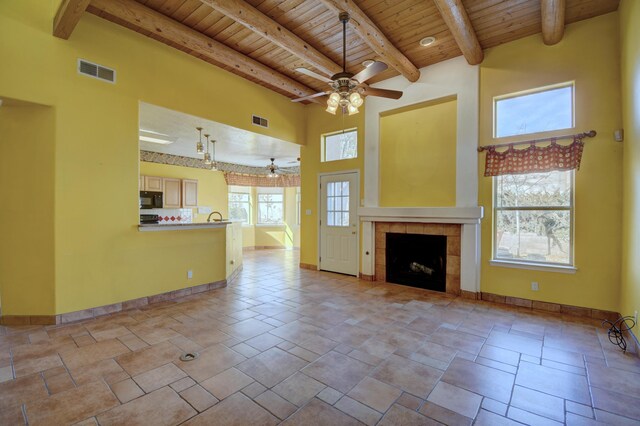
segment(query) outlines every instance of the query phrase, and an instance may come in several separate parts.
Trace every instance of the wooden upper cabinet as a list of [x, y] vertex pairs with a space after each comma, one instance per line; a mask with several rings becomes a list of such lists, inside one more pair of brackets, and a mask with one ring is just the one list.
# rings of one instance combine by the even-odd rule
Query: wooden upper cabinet
[[181, 208], [181, 180], [174, 178], [162, 178], [163, 188], [163, 200], [164, 208]]
[[182, 181], [182, 208], [197, 208], [198, 204], [198, 180], [184, 179]]
[[139, 175], [139, 191], [144, 191], [145, 189], [145, 176], [141, 175]]
[[163, 178], [161, 177], [149, 176], [144, 176], [144, 189], [145, 191], [149, 191], [162, 192], [163, 190]]

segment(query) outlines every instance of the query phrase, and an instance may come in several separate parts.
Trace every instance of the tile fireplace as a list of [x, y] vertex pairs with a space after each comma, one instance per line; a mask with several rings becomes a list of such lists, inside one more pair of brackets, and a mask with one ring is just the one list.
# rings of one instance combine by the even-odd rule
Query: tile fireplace
[[[384, 281], [416, 286], [472, 298], [476, 298], [479, 294], [480, 252], [480, 223], [483, 213], [482, 207], [401, 208], [381, 207], [365, 207], [359, 209], [359, 216], [363, 226], [362, 277], [369, 280]], [[423, 248], [415, 248], [419, 253], [410, 260], [411, 256], [400, 260], [405, 266], [404, 276], [422, 277], [422, 282], [415, 284], [400, 282], [393, 275], [389, 276], [389, 260], [406, 256], [388, 253], [389, 235], [403, 235], [410, 238], [401, 245], [405, 246], [413, 241], [417, 241], [424, 237], [435, 237], [436, 242], [440, 236], [440, 243], [423, 243]], [[429, 260], [425, 255], [433, 244], [443, 244], [444, 240], [444, 256], [435, 254], [436, 258], [443, 257], [441, 274], [444, 275], [444, 283], [429, 282], [424, 275], [429, 275], [429, 270], [433, 269], [438, 260]]]

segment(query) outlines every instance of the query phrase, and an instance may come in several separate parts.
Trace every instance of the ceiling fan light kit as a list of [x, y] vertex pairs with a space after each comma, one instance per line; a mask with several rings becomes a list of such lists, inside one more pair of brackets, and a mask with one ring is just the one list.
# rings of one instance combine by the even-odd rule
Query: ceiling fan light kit
[[349, 14], [345, 12], [339, 14], [339, 19], [343, 26], [343, 71], [332, 76], [330, 79], [306, 68], [296, 68], [297, 71], [327, 83], [331, 86], [331, 90], [327, 92], [321, 92], [316, 94], [293, 100], [295, 102], [307, 100], [328, 94], [328, 96], [326, 112], [336, 115], [339, 107], [343, 114], [353, 115], [359, 112], [358, 108], [363, 105], [364, 101], [361, 94], [397, 99], [402, 96], [402, 92], [398, 91], [378, 89], [370, 89], [366, 86], [363, 86], [364, 82], [389, 68], [385, 63], [369, 59], [363, 62], [364, 69], [355, 75], [346, 71], [346, 25], [349, 20]]

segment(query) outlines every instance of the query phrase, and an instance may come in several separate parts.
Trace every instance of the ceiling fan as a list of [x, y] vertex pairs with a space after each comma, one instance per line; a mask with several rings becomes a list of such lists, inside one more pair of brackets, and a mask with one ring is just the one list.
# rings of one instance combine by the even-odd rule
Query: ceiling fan
[[278, 177], [278, 174], [275, 172], [280, 168], [274, 163], [275, 159], [276, 158], [270, 158], [271, 162], [266, 168], [269, 171], [268, 176], [269, 177], [273, 178]]
[[355, 75], [346, 71], [346, 25], [350, 18], [348, 13], [343, 12], [338, 16], [343, 25], [343, 71], [334, 75], [330, 78], [305, 68], [296, 68], [296, 71], [317, 79], [327, 83], [331, 86], [331, 90], [292, 100], [298, 102], [307, 100], [321, 96], [329, 95], [326, 111], [332, 114], [336, 114], [337, 109], [340, 107], [343, 113], [347, 113], [350, 115], [358, 113], [358, 109], [363, 103], [362, 95], [375, 96], [395, 99], [399, 99], [404, 92], [392, 90], [371, 88], [363, 84], [364, 82], [387, 69], [388, 65], [383, 62], [375, 61], [363, 70]]

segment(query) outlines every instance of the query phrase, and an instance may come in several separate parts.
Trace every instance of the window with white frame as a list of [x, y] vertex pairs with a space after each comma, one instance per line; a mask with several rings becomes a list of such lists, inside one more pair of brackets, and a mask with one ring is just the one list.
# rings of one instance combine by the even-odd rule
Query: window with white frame
[[322, 161], [324, 162], [348, 159], [357, 158], [357, 129], [352, 129], [334, 133], [322, 135]]
[[552, 172], [496, 176], [494, 180], [494, 259], [498, 260], [552, 265], [573, 266], [573, 215], [574, 171], [552, 171]]
[[[545, 265], [573, 266], [574, 180], [574, 171], [549, 171], [551, 172], [504, 175], [494, 177], [494, 198], [493, 213], [494, 217], [493, 256], [494, 260]], [[496, 138], [574, 128], [574, 82], [568, 82], [494, 98], [494, 134]]]
[[257, 189], [257, 209], [258, 217], [257, 224], [279, 225], [284, 223], [284, 193], [283, 188], [265, 188], [261, 187]]
[[229, 218], [232, 220], [239, 221], [245, 224], [251, 224], [251, 197], [250, 193], [251, 189], [250, 187], [242, 187], [230, 186], [228, 194], [228, 202]]
[[574, 82], [560, 84], [494, 98], [494, 137], [498, 138], [572, 128], [574, 127]]

